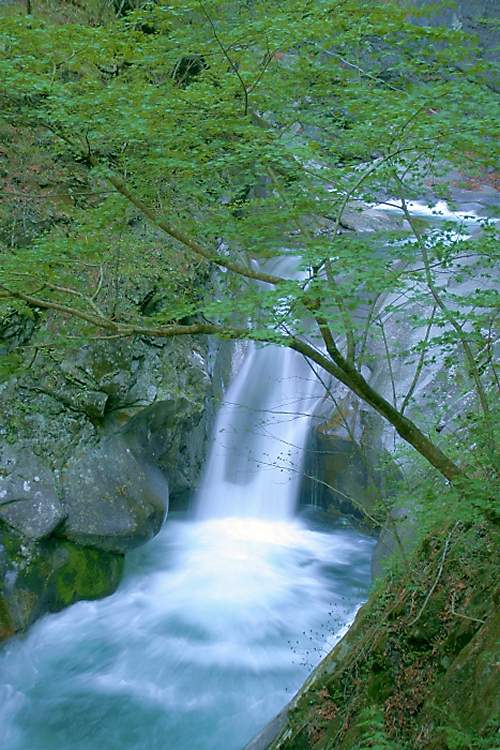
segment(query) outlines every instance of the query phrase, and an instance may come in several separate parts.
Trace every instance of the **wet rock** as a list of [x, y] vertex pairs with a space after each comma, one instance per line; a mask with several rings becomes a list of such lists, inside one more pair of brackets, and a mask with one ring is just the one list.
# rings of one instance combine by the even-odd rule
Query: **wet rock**
[[383, 443], [383, 425], [381, 419], [366, 407], [354, 403], [350, 396], [346, 396], [331, 413], [328, 419], [321, 422], [312, 430], [306, 452], [305, 480], [301, 492], [301, 504], [313, 504], [336, 516], [349, 515], [372, 526], [374, 515], [380, 516], [379, 505], [382, 509], [387, 497], [391, 495], [391, 487], [400, 477], [399, 469]]
[[76, 455], [69, 461], [62, 478], [64, 508], [67, 516], [60, 534], [74, 542], [104, 550], [122, 553], [147, 541], [158, 532], [168, 509], [168, 484], [166, 478], [153, 466], [139, 462], [125, 440], [117, 436], [105, 441], [94, 449], [89, 449], [82, 455]]
[[8, 447], [4, 447], [1, 453], [0, 488], [0, 519], [29, 539], [36, 540], [50, 535], [62, 521], [65, 514], [58, 496], [53, 474], [31, 451], [25, 450], [21, 456]]
[[36, 619], [47, 612], [56, 612], [81, 599], [96, 599], [110, 594], [116, 589], [121, 577], [123, 566], [123, 556], [95, 549], [83, 547], [66, 540], [52, 538], [35, 542], [26, 542], [25, 538], [0, 524], [0, 640], [25, 629]]

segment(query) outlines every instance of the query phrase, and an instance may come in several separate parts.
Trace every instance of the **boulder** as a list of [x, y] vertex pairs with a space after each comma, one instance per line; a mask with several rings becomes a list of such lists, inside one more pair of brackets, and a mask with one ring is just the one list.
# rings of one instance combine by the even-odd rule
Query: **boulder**
[[155, 467], [137, 459], [125, 439], [120, 436], [115, 436], [104, 441], [99, 445], [71, 458], [62, 476], [63, 498], [66, 519], [59, 533], [66, 538], [79, 544], [113, 552], [122, 553], [145, 542], [158, 533], [168, 509], [168, 484], [166, 478]]
[[64, 511], [58, 496], [53, 473], [32, 452], [27, 449], [20, 454], [6, 446], [1, 450], [0, 475], [0, 519], [29, 539], [34, 540], [41, 539], [51, 534], [64, 519]]
[[51, 538], [29, 543], [22, 536], [0, 524], [0, 640], [25, 629], [37, 618], [47, 612], [56, 612], [81, 599], [96, 599], [111, 594], [116, 588], [121, 578], [124, 556], [104, 551], [83, 547], [66, 540]]

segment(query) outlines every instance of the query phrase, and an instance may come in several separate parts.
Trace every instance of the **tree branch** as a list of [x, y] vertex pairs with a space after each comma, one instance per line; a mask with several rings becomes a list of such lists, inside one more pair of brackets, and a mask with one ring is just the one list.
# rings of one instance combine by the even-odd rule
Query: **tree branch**
[[429, 338], [437, 308], [435, 304], [427, 327], [422, 346], [422, 350], [409, 390], [404, 398], [399, 412], [403, 415], [413, 394], [419, 379], [423, 367]]
[[239, 71], [237, 66], [232, 59], [219, 37], [214, 23], [202, 1], [199, 4], [211, 27], [213, 35], [224, 56], [240, 82], [244, 98], [244, 116], [248, 116], [249, 100], [249, 90]]
[[[168, 235], [179, 242], [195, 254], [214, 264], [233, 272], [243, 277], [274, 285], [278, 285], [288, 280], [287, 279], [248, 267], [226, 258], [209, 250], [172, 224], [163, 219], [157, 217], [155, 211], [145, 204], [138, 196], [134, 195], [123, 179], [107, 170], [106, 178], [115, 188], [118, 192], [140, 211], [149, 221]], [[91, 162], [93, 166], [102, 166], [93, 156]]]

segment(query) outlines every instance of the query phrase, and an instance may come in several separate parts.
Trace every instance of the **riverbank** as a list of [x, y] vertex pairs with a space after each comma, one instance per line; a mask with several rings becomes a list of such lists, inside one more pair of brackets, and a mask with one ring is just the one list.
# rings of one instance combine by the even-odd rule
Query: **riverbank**
[[[285, 711], [246, 750], [352, 750], [493, 750], [498, 747], [499, 685], [497, 667], [500, 628], [498, 574], [498, 525], [478, 510], [480, 496], [462, 495], [443, 488], [438, 492], [427, 496], [428, 529], [422, 535], [413, 554], [389, 567], [385, 577], [378, 580], [367, 604], [363, 606], [349, 632], [323, 661]], [[435, 503], [433, 523], [428, 514]]]

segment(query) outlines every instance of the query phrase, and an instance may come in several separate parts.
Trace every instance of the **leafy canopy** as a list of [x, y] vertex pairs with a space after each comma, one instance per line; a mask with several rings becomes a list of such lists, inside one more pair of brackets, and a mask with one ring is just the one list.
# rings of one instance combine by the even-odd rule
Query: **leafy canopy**
[[[0, 93], [6, 142], [15, 144], [28, 133], [45, 175], [34, 190], [25, 173], [13, 177], [6, 194], [28, 227], [19, 240], [2, 220], [0, 303], [29, 315], [39, 300], [80, 314], [79, 329], [84, 336], [106, 330], [129, 335], [207, 320], [223, 331], [238, 325], [239, 335], [282, 343], [311, 332], [311, 315], [319, 323], [323, 340], [329, 331], [358, 373], [367, 362], [366, 333], [380, 337], [380, 300], [391, 299], [392, 310], [406, 304], [417, 328], [432, 324], [442, 329], [391, 355], [429, 362], [433, 349], [452, 355], [467, 323], [472, 365], [481, 370], [484, 331], [491, 329], [496, 298], [487, 281], [461, 291], [460, 282], [476, 274], [490, 277], [494, 252], [493, 226], [485, 222], [480, 239], [474, 242], [454, 225], [420, 226], [407, 221], [363, 235], [349, 231], [361, 206], [384, 201], [397, 205], [404, 219], [407, 201], [434, 193], [445, 195], [446, 178], [452, 168], [470, 177], [483, 174], [494, 164], [497, 105], [490, 86], [491, 72], [478, 54], [476, 41], [457, 31], [415, 22], [414, 4], [358, 0], [254, 0], [244, 3], [173, 0], [166, 2], [128, 4], [137, 8], [118, 17], [103, 16], [101, 25], [59, 21], [57, 3], [45, 3], [38, 16], [5, 11], [0, 32]], [[34, 230], [42, 206], [50, 206], [49, 218]]]

